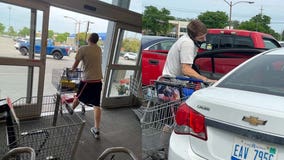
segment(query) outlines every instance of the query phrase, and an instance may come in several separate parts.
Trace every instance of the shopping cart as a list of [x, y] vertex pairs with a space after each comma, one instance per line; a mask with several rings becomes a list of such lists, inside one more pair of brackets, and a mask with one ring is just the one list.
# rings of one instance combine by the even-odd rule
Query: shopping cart
[[[59, 103], [55, 95], [48, 95], [50, 96], [36, 97], [37, 96], [31, 97], [31, 101], [27, 105], [27, 97], [21, 98], [12, 103], [4, 103], [0, 105], [1, 113], [6, 113], [1, 116], [2, 123], [0, 123], [0, 160], [7, 153], [12, 150], [19, 147], [28, 147], [33, 149], [35, 153], [36, 159], [40, 160], [47, 159], [64, 159], [68, 160], [73, 158], [85, 123], [77, 114], [71, 115], [63, 111], [62, 115], [58, 115], [59, 107]], [[40, 98], [42, 101], [42, 107], [36, 107], [35, 110], [28, 110], [31, 112], [37, 112], [38, 108], [42, 109], [39, 117], [35, 118], [34, 117], [22, 119], [20, 117], [26, 114], [20, 112], [25, 111], [32, 106], [35, 106]], [[27, 153], [16, 152], [16, 158], [23, 159], [27, 159]], [[14, 115], [12, 110], [16, 110]]]
[[17, 159], [17, 158], [19, 159], [34, 160], [36, 159], [35, 156], [36, 155], [34, 149], [33, 149], [29, 147], [19, 147], [12, 149], [7, 153], [3, 156], [1, 160], [6, 160]]
[[125, 147], [111, 147], [109, 148], [108, 148], [99, 156], [97, 160], [138, 160], [138, 159], [134, 153], [129, 149]]
[[144, 108], [142, 118], [140, 119], [142, 132], [142, 146], [144, 157], [150, 157], [153, 159], [164, 159], [166, 156], [169, 140], [170, 135], [175, 124], [174, 119], [176, 110], [180, 104], [184, 101], [195, 91], [203, 87], [201, 80], [180, 76], [182, 77], [159, 77], [157, 81], [155, 81], [155, 93], [157, 94], [156, 98], [151, 99], [153, 105], [149, 105]]
[[144, 110], [149, 107], [154, 105], [155, 101], [155, 100], [157, 97], [154, 81], [149, 85], [145, 86], [141, 86], [141, 78], [140, 80], [135, 78], [132, 76], [130, 76], [130, 84], [129, 89], [131, 94], [137, 98], [140, 101], [141, 107], [132, 109], [133, 111], [139, 119], [141, 119], [144, 113]]
[[[71, 108], [74, 98], [76, 98], [76, 94], [79, 87], [79, 84], [81, 79], [83, 75], [83, 71], [79, 68], [75, 69], [74, 71], [69, 68], [64, 68], [63, 70], [61, 69], [53, 69], [52, 72], [52, 83], [57, 90], [57, 94], [60, 98], [61, 99], [60, 104], [60, 108], [59, 108], [61, 115], [62, 113], [62, 107], [64, 106], [67, 110], [69, 113], [73, 113], [72, 109]], [[85, 112], [85, 104], [81, 103], [80, 102], [82, 114], [86, 113]]]

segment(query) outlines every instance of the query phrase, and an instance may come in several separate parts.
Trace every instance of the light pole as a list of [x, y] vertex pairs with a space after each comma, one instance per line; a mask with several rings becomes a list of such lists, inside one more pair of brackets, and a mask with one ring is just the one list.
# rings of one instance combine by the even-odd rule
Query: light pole
[[10, 26], [10, 21], [11, 11], [12, 7], [10, 6], [8, 6], [9, 12], [9, 28]]
[[229, 1], [224, 0], [229, 6], [230, 7], [229, 22], [229, 29], [231, 29], [232, 21], [231, 19], [232, 15], [232, 7], [237, 4], [241, 3], [245, 3], [252, 4], [255, 2], [251, 1], [238, 1], [234, 3], [232, 1], [228, 2]]
[[[80, 26], [80, 21], [79, 21], [72, 17], [66, 16], [64, 16], [64, 18], [68, 18], [73, 20], [74, 22], [75, 20], [75, 27], [76, 41], [76, 50], [78, 50], [79, 44], [79, 40]], [[77, 23], [78, 25], [78, 32], [77, 29]]]
[[86, 21], [87, 23], [85, 36], [85, 40], [87, 43], [87, 36], [89, 29], [89, 24], [94, 24], [94, 22], [88, 21]]

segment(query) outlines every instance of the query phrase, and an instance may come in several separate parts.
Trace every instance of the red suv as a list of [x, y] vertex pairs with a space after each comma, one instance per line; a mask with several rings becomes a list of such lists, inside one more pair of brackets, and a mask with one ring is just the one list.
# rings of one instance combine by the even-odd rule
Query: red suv
[[[281, 47], [274, 37], [268, 34], [257, 32], [244, 30], [224, 29], [208, 29], [208, 33], [206, 38], [207, 42], [201, 45], [201, 49], [197, 52], [199, 53], [195, 60], [195, 64], [199, 69], [200, 73], [214, 79], [218, 79], [243, 62], [249, 58], [265, 50]], [[156, 80], [162, 73], [168, 50], [169, 50], [171, 46], [176, 40], [175, 38], [170, 38], [167, 48], [163, 48], [162, 50], [157, 49], [153, 50], [143, 47], [143, 37], [142, 39], [142, 84], [146, 85], [150, 84], [151, 80]], [[152, 40], [155, 37], [151, 36]], [[158, 37], [155, 39], [159, 39]]]

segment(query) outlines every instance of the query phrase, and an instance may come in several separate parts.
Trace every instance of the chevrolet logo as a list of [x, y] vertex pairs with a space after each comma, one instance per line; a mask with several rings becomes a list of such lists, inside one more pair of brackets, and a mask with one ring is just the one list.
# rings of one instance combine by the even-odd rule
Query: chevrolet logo
[[267, 121], [259, 120], [258, 117], [248, 116], [250, 117], [245, 116], [241, 119], [246, 122], [247, 122], [252, 125], [256, 126], [259, 125], [265, 125]]

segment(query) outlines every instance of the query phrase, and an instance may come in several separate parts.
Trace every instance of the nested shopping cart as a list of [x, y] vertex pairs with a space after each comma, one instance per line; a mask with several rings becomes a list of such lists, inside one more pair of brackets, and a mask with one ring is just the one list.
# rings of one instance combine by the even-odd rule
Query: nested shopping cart
[[[0, 106], [1, 115], [0, 132], [0, 159], [10, 151], [22, 147], [27, 147], [33, 149], [37, 160], [49, 159], [50, 160], [54, 159], [69, 160], [73, 158], [85, 123], [77, 114], [70, 115], [64, 111], [63, 114], [58, 114], [59, 110], [59, 101], [55, 95], [50, 95], [48, 96], [38, 97], [36, 96], [28, 98], [24, 97], [19, 99], [12, 103], [2, 103]], [[16, 159], [31, 159], [30, 153], [23, 153], [15, 152]], [[38, 101], [42, 101], [42, 105], [38, 107]]]
[[[175, 113], [180, 104], [185, 100], [195, 91], [203, 87], [201, 80], [181, 76], [179, 77], [159, 77], [154, 83], [154, 88], [147, 87], [146, 97], [143, 101], [148, 101], [146, 106], [142, 106], [142, 115], [140, 119], [142, 132], [142, 146], [144, 157], [150, 157], [156, 159], [162, 159], [166, 157], [169, 140], [170, 135], [175, 124], [174, 117], [175, 117]], [[152, 96], [147, 96], [147, 94], [150, 95]]]
[[[80, 80], [81, 80], [83, 76], [83, 72], [80, 68], [76, 68], [74, 71], [69, 68], [66, 68], [62, 69], [53, 69], [52, 72], [52, 83], [57, 90], [57, 96], [61, 97], [60, 98], [60, 108], [59, 108], [61, 115], [62, 113], [62, 107], [65, 107], [69, 113], [73, 112], [71, 109], [72, 103], [74, 99], [77, 95], [76, 96], [79, 86]], [[85, 112], [85, 104], [81, 103], [80, 103], [82, 114], [86, 113]]]
[[138, 160], [137, 156], [129, 149], [125, 147], [112, 147], [105, 149], [105, 151], [96, 159], [99, 160]]

